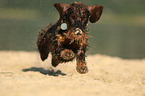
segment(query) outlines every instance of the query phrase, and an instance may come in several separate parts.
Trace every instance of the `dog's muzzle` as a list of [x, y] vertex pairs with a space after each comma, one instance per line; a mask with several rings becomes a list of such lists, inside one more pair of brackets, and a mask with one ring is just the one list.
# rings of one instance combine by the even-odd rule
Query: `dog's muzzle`
[[75, 34], [75, 35], [79, 36], [83, 34], [82, 30], [80, 28], [76, 28], [74, 32]]
[[82, 38], [84, 41], [85, 36], [84, 32], [79, 28], [73, 28], [69, 30], [68, 33], [65, 33], [65, 37], [71, 41], [70, 43], [75, 42], [73, 41], [82, 42]]

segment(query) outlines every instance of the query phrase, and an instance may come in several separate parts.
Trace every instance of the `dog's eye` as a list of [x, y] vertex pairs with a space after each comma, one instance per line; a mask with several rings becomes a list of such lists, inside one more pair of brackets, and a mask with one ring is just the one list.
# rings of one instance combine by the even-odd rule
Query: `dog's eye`
[[66, 23], [62, 23], [61, 26], [62, 31], [63, 30], [67, 30], [67, 24]]

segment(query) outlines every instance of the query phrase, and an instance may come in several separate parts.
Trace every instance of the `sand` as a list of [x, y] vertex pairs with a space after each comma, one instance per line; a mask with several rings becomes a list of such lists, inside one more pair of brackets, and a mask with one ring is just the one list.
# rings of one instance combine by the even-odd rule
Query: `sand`
[[132, 60], [122, 59], [118, 57], [112, 57], [104, 55], [99, 55], [99, 54], [87, 56], [87, 63], [89, 70], [90, 71], [86, 74], [81, 74], [77, 73], [75, 69], [76, 65], [75, 66], [76, 61], [74, 60], [73, 62], [61, 64], [57, 67], [55, 68], [51, 66], [51, 59], [49, 58], [44, 62], [41, 61], [39, 57], [39, 53], [37, 52], [10, 51], [0, 51], [0, 96], [145, 96], [145, 59], [136, 60]]

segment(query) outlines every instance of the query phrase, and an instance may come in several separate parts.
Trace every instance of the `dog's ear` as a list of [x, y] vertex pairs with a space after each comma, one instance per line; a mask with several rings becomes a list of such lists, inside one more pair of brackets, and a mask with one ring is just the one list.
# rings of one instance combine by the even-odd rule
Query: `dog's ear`
[[58, 11], [60, 15], [60, 17], [61, 19], [64, 15], [65, 11], [69, 8], [70, 8], [70, 4], [59, 3], [55, 3], [54, 5], [55, 7]]
[[89, 5], [91, 6], [87, 6], [90, 14], [91, 15], [89, 20], [90, 20], [91, 23], [93, 23], [97, 22], [100, 18], [101, 15], [103, 11], [103, 6], [101, 5]]

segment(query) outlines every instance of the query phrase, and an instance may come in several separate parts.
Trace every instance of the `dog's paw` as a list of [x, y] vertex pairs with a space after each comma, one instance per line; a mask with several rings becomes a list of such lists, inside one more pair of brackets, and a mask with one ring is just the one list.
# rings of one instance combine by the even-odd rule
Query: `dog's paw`
[[72, 60], [75, 56], [74, 52], [72, 50], [66, 49], [61, 52], [61, 57], [65, 60]]
[[85, 63], [79, 62], [78, 61], [76, 69], [78, 73], [83, 74], [84, 74], [88, 72], [88, 69]]

